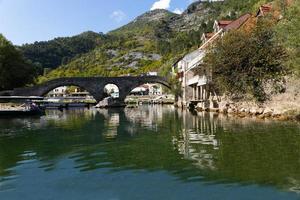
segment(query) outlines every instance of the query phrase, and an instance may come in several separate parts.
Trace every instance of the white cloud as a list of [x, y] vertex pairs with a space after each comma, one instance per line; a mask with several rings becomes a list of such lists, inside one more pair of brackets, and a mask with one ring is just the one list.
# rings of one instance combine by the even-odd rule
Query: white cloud
[[110, 16], [110, 18], [115, 20], [115, 21], [119, 23], [120, 22], [124, 20], [127, 16], [126, 15], [123, 11], [119, 10], [117, 10], [113, 12]]
[[172, 12], [178, 14], [182, 14], [183, 13], [183, 9], [177, 8]]
[[155, 2], [152, 6], [150, 10], [161, 9], [168, 9], [170, 6], [171, 0], [159, 0]]

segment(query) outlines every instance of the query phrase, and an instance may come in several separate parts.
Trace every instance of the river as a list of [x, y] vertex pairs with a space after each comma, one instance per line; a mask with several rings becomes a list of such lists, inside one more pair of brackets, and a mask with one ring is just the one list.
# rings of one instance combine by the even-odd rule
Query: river
[[142, 106], [132, 109], [86, 110], [81, 109], [60, 111], [48, 110], [46, 116], [15, 119], [0, 119], [0, 200], [54, 200], [58, 199], [87, 200], [92, 199], [109, 200], [158, 199], [187, 200], [191, 199], [254, 200], [287, 200], [300, 199], [300, 125], [293, 122], [260, 121], [255, 119], [240, 119], [224, 116], [218, 116], [211, 113], [193, 113], [176, 109], [171, 106]]

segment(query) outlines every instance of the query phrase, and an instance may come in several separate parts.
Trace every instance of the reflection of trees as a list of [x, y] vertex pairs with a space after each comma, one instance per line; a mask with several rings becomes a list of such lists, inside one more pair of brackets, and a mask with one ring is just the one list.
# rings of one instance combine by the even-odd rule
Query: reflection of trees
[[[209, 114], [192, 115], [186, 111], [175, 111], [170, 107], [141, 107], [137, 109], [114, 110], [66, 111], [62, 112], [52, 111], [44, 118], [17, 120], [10, 121], [6, 127], [12, 127], [16, 122], [21, 129], [15, 130], [16, 134], [9, 137], [0, 137], [0, 176], [13, 175], [14, 167], [27, 160], [38, 160], [41, 168], [45, 170], [54, 170], [58, 161], [67, 157], [73, 160], [77, 169], [83, 171], [101, 168], [109, 168], [113, 170], [135, 169], [152, 170], [164, 170], [183, 180], [194, 180], [195, 176], [208, 181], [220, 181], [252, 183], [277, 186], [281, 188], [289, 188], [294, 191], [298, 191], [300, 183], [300, 130], [298, 126], [292, 123], [269, 123], [246, 120], [239, 121], [233, 118], [219, 117]], [[5, 123], [1, 121], [1, 131]]]
[[84, 130], [88, 130], [88, 123], [94, 114], [91, 110], [85, 112], [77, 110], [62, 111], [52, 110], [46, 115], [40, 118], [7, 119], [1, 120], [1, 124], [0, 151], [0, 175], [7, 174], [8, 176], [11, 172], [10, 168], [16, 165], [16, 163], [21, 162], [29, 158], [22, 155], [35, 155], [35, 159], [43, 160], [43, 167], [51, 168], [54, 164], [55, 166], [56, 158], [64, 154], [87, 140], [92, 140], [94, 139], [87, 138], [82, 134], [80, 135], [76, 134], [79, 139], [81, 137], [82, 141], [78, 140], [74, 140], [74, 133], [69, 131], [76, 129], [80, 132]]
[[215, 117], [211, 114], [207, 114], [199, 116], [192, 116], [183, 112], [182, 114], [184, 126], [180, 135], [173, 139], [174, 142], [177, 146], [178, 151], [187, 159], [192, 160], [194, 165], [201, 169], [207, 179], [217, 181], [224, 181], [262, 184], [273, 185], [280, 187], [288, 188], [292, 191], [296, 190], [300, 191], [300, 162], [298, 159], [300, 156], [300, 131], [296, 124], [291, 123], [273, 122], [264, 122], [253, 119], [246, 120], [242, 119], [228, 118], [223, 116]]

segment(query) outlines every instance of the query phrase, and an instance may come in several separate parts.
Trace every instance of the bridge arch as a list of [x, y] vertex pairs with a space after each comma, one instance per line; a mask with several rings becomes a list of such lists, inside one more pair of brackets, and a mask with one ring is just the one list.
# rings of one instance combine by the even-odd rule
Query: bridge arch
[[127, 95], [135, 88], [146, 83], [158, 83], [170, 88], [170, 86], [165, 78], [157, 76], [127, 76], [123, 77], [80, 77], [60, 78], [49, 81], [32, 87], [22, 88], [17, 88], [10, 92], [10, 96], [43, 96], [48, 93], [52, 90], [58, 87], [63, 86], [76, 86], [86, 90], [92, 96], [93, 96], [96, 101], [100, 101], [105, 98], [104, 87], [108, 84], [112, 84], [116, 85], [119, 89], [119, 100], [124, 101]]
[[130, 94], [132, 90], [144, 84], [148, 84], [146, 83], [153, 84], [160, 84], [164, 86], [169, 89], [171, 89], [171, 88], [169, 84], [166, 79], [158, 76], [153, 76], [155, 77], [149, 76], [144, 76], [146, 77], [141, 77], [136, 81], [131, 82], [131, 84], [128, 84], [126, 88], [122, 88], [124, 89], [120, 92], [120, 98], [123, 102], [124, 101], [126, 97]]
[[78, 84], [77, 85], [73, 84], [67, 84], [69, 85], [61, 84], [57, 84], [57, 86], [49, 87], [46, 89], [44, 91], [41, 96], [45, 96], [51, 92], [52, 91], [60, 87], [64, 87], [65, 86], [69, 87], [73, 86], [77, 87], [81, 89], [83, 89], [90, 93], [88, 90], [88, 88], [85, 88], [81, 86]]

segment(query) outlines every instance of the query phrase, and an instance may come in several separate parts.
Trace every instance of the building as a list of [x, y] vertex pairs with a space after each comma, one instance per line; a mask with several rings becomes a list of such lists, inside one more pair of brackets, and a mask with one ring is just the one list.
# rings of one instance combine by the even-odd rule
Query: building
[[143, 85], [142, 85], [133, 89], [130, 93], [130, 95], [140, 96], [149, 95], [149, 86], [145, 84]]
[[149, 90], [149, 95], [154, 96], [158, 96], [163, 94], [163, 90], [161, 85], [159, 84], [145, 84], [148, 86]]
[[140, 95], [144, 96], [142, 95], [158, 96], [163, 94], [163, 90], [161, 85], [159, 84], [157, 84], [147, 83], [133, 89], [130, 94], [133, 95]]
[[201, 38], [202, 44], [198, 49], [186, 55], [175, 63], [173, 66], [173, 73], [175, 73], [181, 85], [182, 91], [182, 96], [178, 98], [180, 106], [189, 106], [190, 104], [197, 105], [201, 104], [201, 107], [218, 107], [219, 96], [216, 92], [213, 87], [212, 80], [213, 82], [212, 72], [202, 66], [203, 58], [205, 57], [205, 53], [208, 47], [213, 44], [216, 40], [220, 38], [227, 32], [231, 30], [235, 30], [241, 27], [251, 18], [251, 14], [245, 14], [235, 20], [223, 20], [215, 21], [213, 28], [215, 32], [209, 33], [204, 33]]
[[203, 108], [218, 108], [218, 104], [220, 101], [220, 94], [217, 94], [213, 86], [213, 81], [212, 72], [208, 69], [207, 69], [202, 65], [204, 57], [208, 47], [212, 45], [217, 40], [225, 35], [228, 31], [242, 29], [246, 31], [251, 31], [256, 25], [259, 18], [267, 15], [271, 16], [275, 20], [279, 21], [282, 17], [280, 10], [276, 9], [272, 3], [268, 3], [261, 6], [255, 15], [245, 14], [234, 20], [217, 20], [214, 22], [213, 29], [214, 31], [210, 33], [204, 33], [201, 38], [202, 44], [198, 49], [188, 54], [181, 58], [174, 64], [172, 69], [173, 73], [177, 78], [181, 84], [182, 94], [178, 99], [179, 106], [184, 106], [195, 105], [199, 106]]
[[202, 43], [205, 43], [211, 38], [215, 35], [215, 32], [210, 32], [212, 33], [203, 33], [202, 37], [201, 38]]
[[47, 96], [50, 97], [65, 97], [67, 93], [67, 86], [63, 86], [61, 87], [55, 88], [55, 89], [49, 92]]

